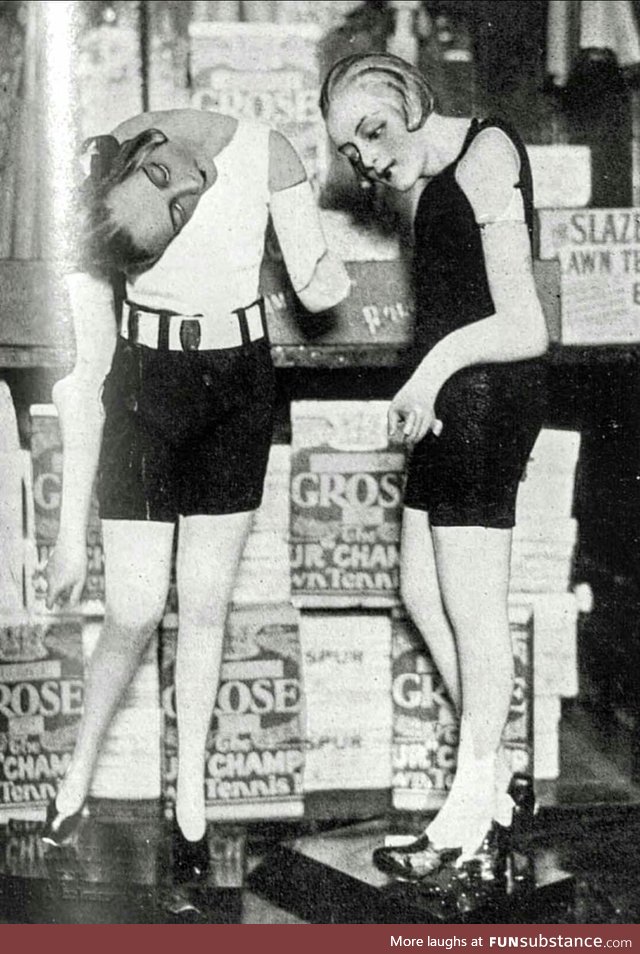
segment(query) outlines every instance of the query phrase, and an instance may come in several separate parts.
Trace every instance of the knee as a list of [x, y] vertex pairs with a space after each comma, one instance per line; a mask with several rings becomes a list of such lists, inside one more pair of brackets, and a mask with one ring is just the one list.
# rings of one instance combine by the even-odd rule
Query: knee
[[414, 622], [422, 628], [436, 629], [444, 622], [443, 618], [444, 614], [441, 600], [437, 586], [430, 579], [426, 579], [421, 572], [410, 564], [402, 564], [400, 575], [400, 594], [402, 602], [408, 614]]
[[188, 602], [182, 599], [180, 610], [180, 629], [186, 628], [201, 630], [223, 630], [225, 624], [227, 612], [227, 605], [216, 604], [209, 601], [197, 602]]
[[180, 608], [180, 626], [182, 630], [185, 626], [194, 629], [215, 629], [224, 628], [231, 594], [217, 586], [213, 586], [204, 581], [200, 586], [200, 581], [191, 579], [186, 586], [184, 579], [180, 579], [178, 586], [178, 596]]
[[105, 624], [109, 626], [110, 630], [120, 633], [122, 637], [138, 644], [145, 645], [157, 628], [164, 613], [165, 599], [143, 599], [128, 598], [114, 602], [107, 602], [105, 614]]

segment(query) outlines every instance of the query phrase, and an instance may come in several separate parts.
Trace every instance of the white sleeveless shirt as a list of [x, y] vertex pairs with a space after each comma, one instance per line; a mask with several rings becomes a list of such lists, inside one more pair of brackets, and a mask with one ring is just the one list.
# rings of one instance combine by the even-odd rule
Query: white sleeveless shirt
[[149, 270], [127, 283], [128, 300], [151, 309], [164, 309], [187, 315], [226, 312], [251, 304], [259, 295], [259, 275], [263, 254], [270, 193], [268, 183], [269, 161], [269, 127], [253, 121], [240, 121], [231, 140], [215, 158], [218, 178], [202, 196], [191, 219], [170, 244], [159, 261]]

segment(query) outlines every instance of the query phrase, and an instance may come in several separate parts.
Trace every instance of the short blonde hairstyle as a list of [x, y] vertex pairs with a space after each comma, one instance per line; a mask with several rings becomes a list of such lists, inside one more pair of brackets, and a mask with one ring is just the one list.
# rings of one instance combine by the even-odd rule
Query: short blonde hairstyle
[[338, 60], [330, 69], [324, 80], [320, 95], [320, 108], [324, 119], [326, 119], [334, 96], [339, 90], [359, 81], [364, 85], [369, 81], [377, 82], [387, 87], [399, 96], [401, 102], [407, 128], [410, 133], [420, 128], [435, 108], [435, 94], [429, 83], [422, 73], [409, 63], [399, 57], [385, 53], [353, 54]]

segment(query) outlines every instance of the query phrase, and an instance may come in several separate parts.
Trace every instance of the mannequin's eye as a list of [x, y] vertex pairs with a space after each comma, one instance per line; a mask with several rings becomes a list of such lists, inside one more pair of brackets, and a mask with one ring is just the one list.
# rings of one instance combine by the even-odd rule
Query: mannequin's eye
[[179, 202], [175, 201], [170, 206], [172, 222], [175, 232], [177, 233], [182, 229], [185, 224], [187, 219], [186, 214], [182, 206]]
[[151, 182], [159, 188], [162, 188], [169, 184], [170, 180], [170, 173], [168, 168], [162, 163], [152, 162], [144, 165], [143, 168]]

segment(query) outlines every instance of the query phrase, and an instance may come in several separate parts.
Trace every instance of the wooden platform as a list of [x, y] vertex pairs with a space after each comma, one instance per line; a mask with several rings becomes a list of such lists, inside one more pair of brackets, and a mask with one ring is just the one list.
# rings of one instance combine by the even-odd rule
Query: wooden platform
[[571, 905], [575, 880], [559, 865], [552, 850], [516, 850], [511, 853], [503, 877], [493, 881], [476, 882], [464, 889], [450, 890], [446, 877], [437, 879], [436, 890], [430, 881], [418, 884], [394, 881], [378, 871], [371, 862], [372, 849], [382, 844], [390, 825], [386, 819], [352, 825], [318, 835], [301, 838], [273, 849], [248, 879], [247, 886], [262, 897], [312, 923], [536, 923], [536, 911], [556, 902]]

